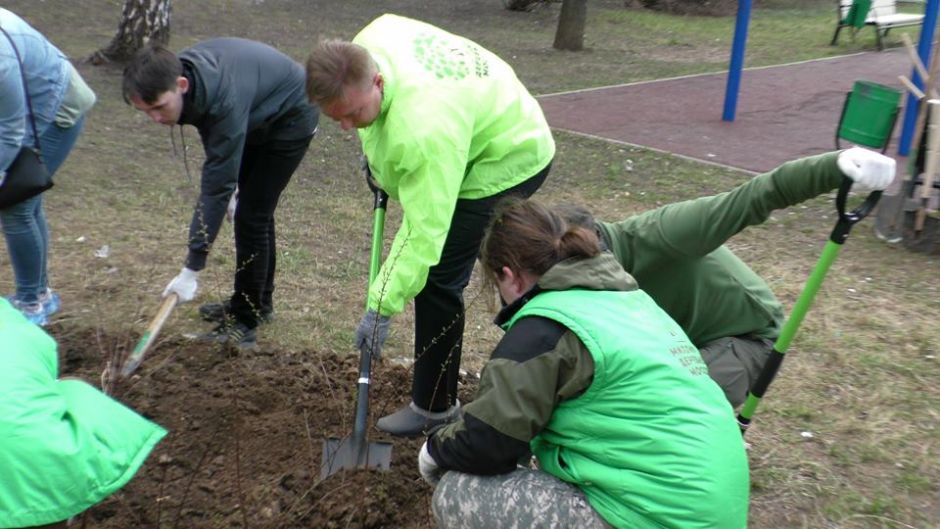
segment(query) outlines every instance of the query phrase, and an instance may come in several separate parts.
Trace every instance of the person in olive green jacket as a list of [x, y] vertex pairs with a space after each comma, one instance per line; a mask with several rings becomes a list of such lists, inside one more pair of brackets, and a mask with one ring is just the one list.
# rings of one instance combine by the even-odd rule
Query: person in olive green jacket
[[857, 147], [788, 162], [770, 172], [758, 176], [727, 193], [667, 205], [617, 222], [595, 222], [586, 209], [574, 206], [561, 206], [558, 211], [569, 220], [596, 229], [603, 242], [623, 268], [635, 278], [639, 284], [683, 329], [701, 353], [712, 377], [722, 388], [733, 407], [742, 404], [768, 358], [784, 320], [784, 311], [768, 285], [723, 243], [747, 227], [763, 223], [773, 211], [797, 204], [838, 187], [844, 178], [851, 178], [857, 188], [884, 190], [891, 182], [895, 173], [895, 160], [883, 155]]
[[357, 128], [370, 172], [380, 187], [401, 204], [403, 221], [378, 277], [371, 287], [367, 311], [356, 331], [356, 346], [378, 355], [387, 336], [391, 317], [403, 311], [407, 302], [415, 300], [415, 369], [411, 404], [377, 422], [378, 428], [396, 435], [413, 436], [456, 415], [456, 394], [464, 320], [463, 290], [468, 284], [485, 227], [497, 199], [507, 195], [530, 196], [545, 180], [556, 149], [551, 134], [538, 102], [530, 95], [507, 63], [472, 41], [416, 20], [385, 14], [369, 24], [350, 42], [325, 40], [311, 54], [307, 62], [307, 91], [309, 98], [344, 129]]
[[[482, 265], [488, 280], [496, 285], [505, 305], [496, 321], [507, 330], [483, 370], [476, 399], [464, 406], [462, 419], [433, 433], [419, 452], [419, 471], [435, 488], [431, 506], [439, 526], [445, 529], [558, 528], [743, 529], [747, 523], [749, 476], [743, 441], [732, 411], [719, 388], [709, 377], [701, 356], [676, 323], [643, 291], [610, 254], [602, 251], [595, 231], [568, 223], [552, 211], [532, 200], [510, 199], [500, 204], [483, 245]], [[517, 468], [517, 462], [532, 451], [539, 469]]]
[[0, 389], [0, 528], [50, 527], [65, 528], [67, 519], [84, 511], [124, 486], [136, 473], [154, 447], [167, 432], [85, 382], [73, 379], [58, 379], [58, 360], [55, 341], [43, 330], [29, 321], [5, 300], [0, 297]]

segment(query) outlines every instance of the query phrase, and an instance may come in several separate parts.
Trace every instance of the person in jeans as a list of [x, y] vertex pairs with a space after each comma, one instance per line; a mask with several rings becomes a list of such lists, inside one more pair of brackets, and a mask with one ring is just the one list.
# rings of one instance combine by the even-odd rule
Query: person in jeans
[[60, 376], [56, 341], [41, 328], [29, 322], [5, 300], [0, 299], [0, 388], [0, 486], [0, 528], [65, 528], [68, 519], [81, 513], [121, 488], [133, 478], [158, 442], [167, 434], [166, 430], [81, 380]]
[[[51, 174], [55, 174], [72, 149], [82, 130], [85, 114], [95, 102], [95, 95], [63, 53], [19, 16], [0, 7], [0, 24], [13, 42], [0, 33], [0, 176], [3, 176], [23, 146], [33, 146], [38, 135], [42, 159]], [[44, 210], [44, 198], [42, 194], [0, 210], [0, 218], [15, 281], [15, 294], [8, 296], [9, 301], [33, 323], [43, 326], [60, 307], [60, 298], [50, 287], [48, 271], [49, 233]], [[32, 106], [37, 130], [33, 130], [28, 112], [27, 97]], [[25, 74], [29, 94], [24, 93], [22, 74]]]
[[126, 100], [157, 123], [169, 126], [191, 124], [199, 131], [206, 157], [202, 170], [200, 193], [190, 224], [189, 247], [183, 270], [165, 287], [164, 297], [174, 292], [182, 303], [193, 299], [197, 290], [197, 281], [237, 186], [237, 204], [234, 208], [234, 231], [236, 251], [235, 289], [226, 303], [204, 306], [200, 310], [204, 317], [217, 322], [216, 328], [201, 339], [242, 348], [255, 348], [257, 325], [272, 315], [276, 252], [274, 213], [282, 193], [305, 154], [318, 126], [318, 110], [305, 99], [303, 68], [286, 55], [263, 43], [237, 38], [215, 38], [198, 43], [176, 54], [159, 45], [141, 49], [124, 71], [123, 92]]
[[[532, 200], [510, 199], [500, 203], [483, 243], [481, 262], [486, 281], [496, 286], [505, 305], [495, 322], [506, 330], [483, 369], [476, 398], [464, 406], [462, 418], [433, 432], [417, 456], [420, 474], [435, 488], [430, 505], [441, 529], [582, 528], [744, 529], [747, 521], [749, 486], [748, 466], [743, 440], [731, 409], [696, 349], [679, 327], [601, 245], [595, 230], [567, 223], [559, 214]], [[538, 469], [517, 466], [531, 454], [537, 459]]]
[[312, 52], [307, 61], [307, 89], [309, 97], [344, 129], [357, 128], [369, 168], [378, 185], [402, 206], [403, 220], [388, 255], [369, 292], [368, 309], [356, 329], [356, 346], [378, 355], [387, 336], [391, 317], [402, 312], [409, 301], [414, 300], [415, 322], [415, 362], [410, 404], [377, 421], [378, 428], [394, 435], [415, 436], [457, 415], [457, 387], [464, 322], [463, 292], [469, 281], [485, 228], [496, 200], [506, 195], [531, 196], [547, 177], [556, 147], [538, 102], [532, 97], [506, 62], [472, 41], [419, 21], [385, 14], [362, 29], [352, 42], [324, 41]]

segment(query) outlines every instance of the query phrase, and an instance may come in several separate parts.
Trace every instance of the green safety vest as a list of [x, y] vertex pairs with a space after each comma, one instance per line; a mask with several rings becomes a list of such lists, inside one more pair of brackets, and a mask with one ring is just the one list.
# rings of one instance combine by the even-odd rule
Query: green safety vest
[[536, 315], [554, 320], [571, 330], [589, 350], [596, 366], [592, 384], [580, 397], [560, 402], [547, 426], [530, 444], [542, 470], [581, 488], [594, 508], [614, 527], [739, 529], [746, 527], [749, 487], [748, 468], [743, 442], [730, 406], [717, 385], [710, 378], [698, 352], [679, 327], [645, 292], [568, 290], [543, 292], [524, 305], [508, 325], [523, 317]]

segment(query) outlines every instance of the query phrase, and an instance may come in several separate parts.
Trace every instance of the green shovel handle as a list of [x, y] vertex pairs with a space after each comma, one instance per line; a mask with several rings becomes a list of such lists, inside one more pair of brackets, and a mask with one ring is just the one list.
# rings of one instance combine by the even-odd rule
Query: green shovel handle
[[370, 288], [380, 268], [382, 252], [385, 214], [389, 197], [387, 193], [379, 187], [377, 183], [374, 179], [368, 166], [366, 165], [364, 171], [367, 183], [374, 196], [373, 209], [374, 213], [373, 226], [373, 237], [370, 257], [369, 276], [369, 284]]
[[869, 194], [864, 203], [852, 211], [846, 212], [847, 196], [854, 182], [846, 176], [839, 189], [836, 199], [836, 205], [839, 218], [820, 256], [787, 320], [781, 329], [779, 336], [773, 345], [773, 349], [758, 378], [750, 389], [746, 400], [738, 414], [738, 422], [743, 434], [746, 430], [759, 403], [780, 367], [787, 351], [814, 299], [830, 267], [835, 260], [853, 225], [865, 218], [874, 208], [881, 196], [882, 191], [874, 191]]

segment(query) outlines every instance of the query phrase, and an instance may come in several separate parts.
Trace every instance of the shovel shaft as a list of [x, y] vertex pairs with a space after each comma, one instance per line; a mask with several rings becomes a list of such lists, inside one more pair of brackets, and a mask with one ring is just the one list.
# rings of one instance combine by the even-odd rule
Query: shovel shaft
[[[366, 438], [366, 425], [368, 414], [369, 391], [372, 359], [370, 348], [365, 347], [360, 352], [356, 405], [352, 435], [348, 440], [329, 440], [324, 443], [321, 467], [321, 479], [325, 479], [330, 475], [342, 469], [373, 467], [387, 470], [391, 463], [391, 445], [387, 443], [369, 443]], [[366, 164], [365, 169], [367, 183], [374, 194], [373, 215], [373, 235], [370, 255], [369, 278], [366, 299], [366, 310], [369, 309], [368, 292], [379, 271], [382, 254], [385, 213], [389, 197], [373, 180]]]
[[[357, 399], [353, 430], [351, 440], [353, 452], [356, 456], [356, 461], [363, 461], [367, 447], [366, 436], [366, 424], [368, 416], [369, 388], [371, 381], [371, 370], [372, 356], [369, 347], [360, 353], [359, 370], [359, 375], [357, 383]], [[371, 186], [374, 195], [373, 214], [373, 235], [370, 255], [369, 278], [369, 288], [377, 276], [381, 262], [383, 242], [384, 224], [388, 196], [381, 188]], [[366, 303], [366, 308], [368, 311], [368, 290], [367, 288]]]
[[747, 399], [739, 412], [738, 421], [742, 428], [746, 428], [760, 401], [779, 369], [784, 357], [804, 318], [808, 312], [820, 287], [828, 271], [838, 255], [842, 245], [829, 240], [826, 244], [822, 253], [792, 311], [773, 346], [773, 350], [754, 385], [750, 389]]
[[156, 315], [138, 342], [125, 364], [122, 370], [122, 376], [129, 376], [140, 364], [149, 348], [155, 340], [165, 322], [176, 305], [178, 301], [178, 296], [174, 293], [172, 293], [165, 298]]
[[846, 177], [840, 187], [836, 200], [836, 205], [839, 219], [834, 227], [826, 244], [797, 301], [774, 344], [772, 352], [758, 378], [750, 389], [747, 398], [738, 415], [737, 419], [743, 435], [749, 425], [759, 403], [780, 367], [787, 351], [825, 278], [828, 271], [836, 259], [843, 244], [847, 239], [853, 225], [860, 221], [872, 211], [881, 196], [881, 191], [871, 192], [863, 204], [854, 210], [846, 212], [847, 197], [853, 181]]

